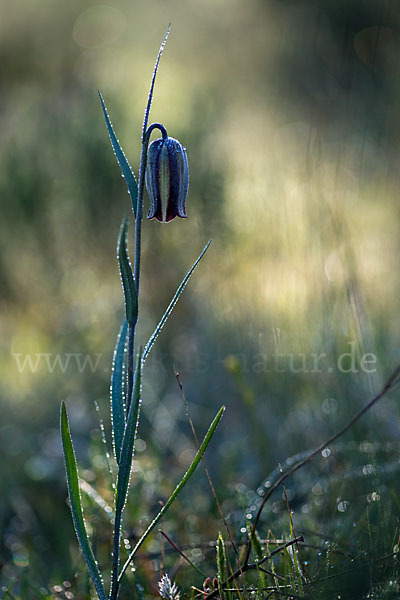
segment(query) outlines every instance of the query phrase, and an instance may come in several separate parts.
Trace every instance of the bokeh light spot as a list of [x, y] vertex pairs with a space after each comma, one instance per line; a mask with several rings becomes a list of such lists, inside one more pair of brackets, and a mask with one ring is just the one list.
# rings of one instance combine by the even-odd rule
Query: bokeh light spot
[[84, 48], [96, 49], [112, 45], [121, 37], [126, 27], [126, 19], [121, 11], [113, 7], [106, 5], [96, 5], [82, 12], [77, 19], [74, 25], [72, 35], [76, 44]]

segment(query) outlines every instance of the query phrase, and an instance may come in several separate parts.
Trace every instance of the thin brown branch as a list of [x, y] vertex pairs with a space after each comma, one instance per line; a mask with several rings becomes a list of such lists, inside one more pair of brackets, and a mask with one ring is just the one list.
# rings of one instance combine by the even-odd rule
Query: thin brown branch
[[379, 393], [375, 396], [358, 412], [352, 418], [341, 430], [322, 443], [304, 459], [295, 465], [279, 477], [277, 481], [273, 484], [264, 497], [262, 502], [257, 512], [253, 525], [245, 556], [244, 565], [247, 565], [251, 551], [251, 542], [254, 535], [264, 507], [274, 491], [291, 475], [308, 463], [321, 453], [325, 448], [333, 443], [353, 426], [367, 411], [390, 391], [391, 391], [397, 382], [397, 379], [400, 373], [400, 364], [393, 372]]
[[258, 570], [272, 577], [276, 577], [278, 579], [284, 580], [286, 579], [282, 576], [267, 569], [263, 567], [258, 566]]
[[207, 578], [206, 574], [191, 561], [184, 553], [172, 540], [163, 530], [159, 530], [161, 534], [168, 542], [176, 552], [178, 552], [183, 559], [193, 568], [205, 579]]

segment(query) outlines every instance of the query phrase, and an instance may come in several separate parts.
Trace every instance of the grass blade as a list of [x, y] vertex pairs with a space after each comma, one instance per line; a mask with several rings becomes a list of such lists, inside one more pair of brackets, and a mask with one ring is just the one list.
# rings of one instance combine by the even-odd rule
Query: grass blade
[[117, 248], [117, 256], [123, 289], [125, 304], [126, 320], [130, 323], [136, 323], [138, 315], [138, 301], [136, 287], [129, 259], [127, 247], [127, 230], [129, 222], [125, 216], [121, 224]]
[[168, 307], [156, 328], [145, 347], [143, 354], [143, 361], [144, 363], [147, 357], [159, 334], [173, 310], [189, 280], [192, 274], [203, 257], [210, 245], [212, 240], [209, 240], [205, 247], [182, 281], [177, 290]]
[[[262, 560], [265, 554], [263, 551], [259, 535], [256, 530], [252, 536], [252, 526], [250, 521], [246, 518], [246, 526], [249, 537], [251, 539], [252, 547], [254, 554], [256, 558], [256, 562]], [[257, 583], [259, 596], [262, 597], [261, 590], [267, 586], [266, 580], [265, 573], [259, 569], [257, 569]]]
[[111, 382], [110, 395], [113, 442], [114, 456], [119, 465], [123, 435], [125, 426], [124, 391], [123, 380], [124, 382], [124, 357], [126, 342], [128, 327], [127, 321], [124, 321], [119, 333], [113, 357]]
[[120, 581], [123, 575], [140, 547], [157, 524], [169, 508], [181, 491], [195, 470], [205, 452], [208, 445], [212, 438], [216, 428], [220, 421], [226, 406], [222, 406], [210, 426], [205, 437], [190, 466], [166, 503], [148, 527], [134, 547], [122, 569], [118, 580]]
[[79, 489], [79, 483], [76, 458], [70, 433], [67, 414], [64, 401], [61, 405], [61, 433], [65, 464], [68, 492], [72, 516], [75, 529], [79, 544], [83, 554], [91, 577], [100, 600], [107, 600], [107, 596], [98, 566], [91, 547], [89, 541], [84, 520]]
[[225, 600], [227, 596], [224, 590], [224, 582], [228, 579], [226, 554], [224, 541], [220, 532], [219, 534], [217, 544], [217, 573], [218, 587], [221, 600]]
[[99, 90], [99, 95], [108, 131], [112, 146], [123, 176], [127, 184], [129, 193], [131, 198], [132, 206], [134, 214], [136, 217], [137, 204], [138, 188], [135, 176], [121, 147], [113, 129], [102, 95]]

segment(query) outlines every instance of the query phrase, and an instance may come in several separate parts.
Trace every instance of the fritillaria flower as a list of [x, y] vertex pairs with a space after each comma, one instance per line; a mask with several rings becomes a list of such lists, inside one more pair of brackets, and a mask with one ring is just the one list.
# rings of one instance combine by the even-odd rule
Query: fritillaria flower
[[150, 202], [150, 207], [147, 218], [151, 219], [155, 218], [161, 222], [169, 222], [177, 216], [186, 219], [185, 204], [189, 183], [189, 176], [187, 156], [184, 147], [175, 139], [168, 136], [154, 140], [148, 148], [145, 182]]

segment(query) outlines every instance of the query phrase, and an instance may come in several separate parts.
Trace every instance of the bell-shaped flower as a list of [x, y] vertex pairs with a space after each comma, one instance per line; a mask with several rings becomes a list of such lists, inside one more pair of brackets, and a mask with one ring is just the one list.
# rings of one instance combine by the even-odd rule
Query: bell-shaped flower
[[189, 185], [189, 176], [187, 156], [184, 147], [175, 138], [167, 137], [157, 139], [152, 142], [148, 149], [145, 181], [150, 203], [150, 207], [147, 218], [151, 219], [155, 218], [162, 222], [168, 222], [177, 216], [186, 219], [185, 203]]

